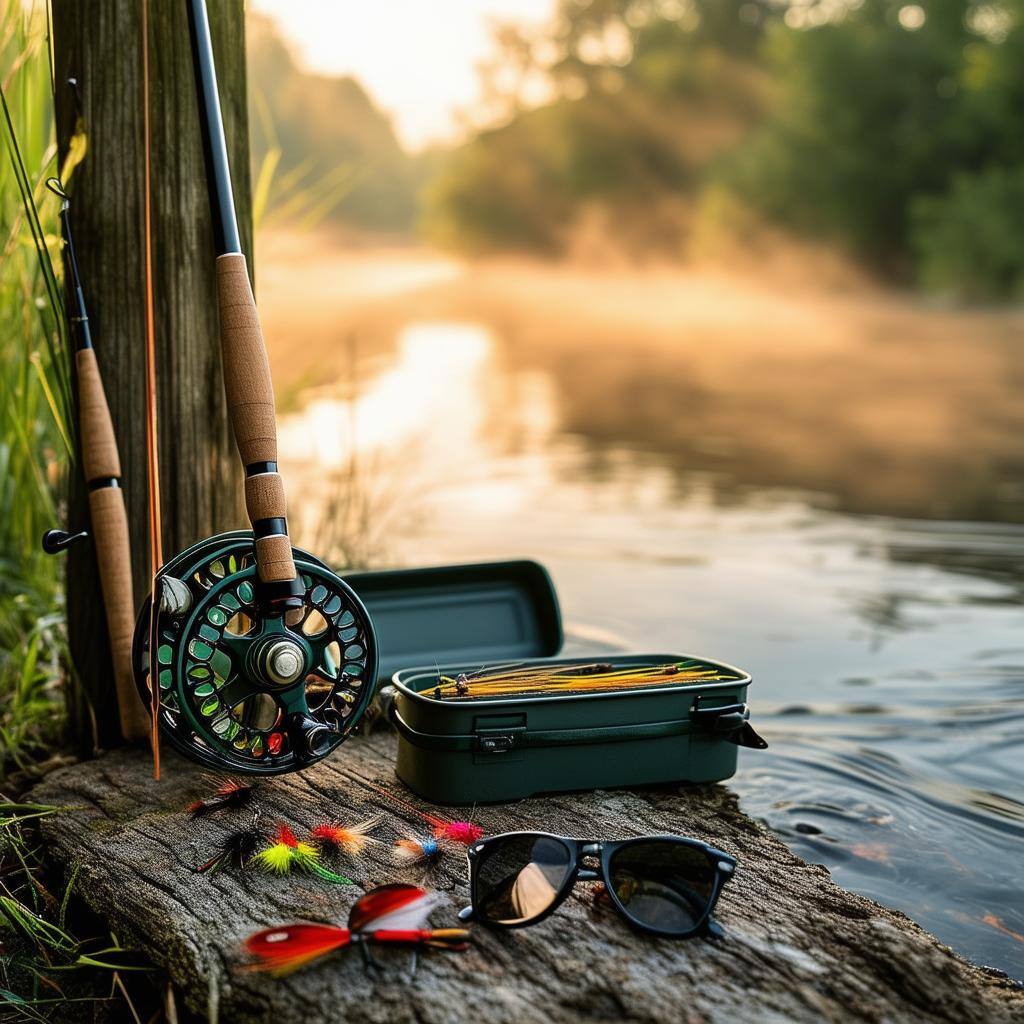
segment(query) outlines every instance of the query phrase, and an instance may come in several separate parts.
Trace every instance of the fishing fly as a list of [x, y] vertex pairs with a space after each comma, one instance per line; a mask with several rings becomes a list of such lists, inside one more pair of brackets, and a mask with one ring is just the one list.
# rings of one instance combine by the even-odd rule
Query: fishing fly
[[216, 785], [210, 796], [196, 800], [188, 806], [187, 811], [193, 819], [210, 816], [225, 810], [241, 809], [249, 805], [253, 799], [256, 791], [255, 785], [243, 782], [236, 778], [228, 778], [221, 781], [211, 780]]
[[[432, 827], [432, 839], [424, 842], [411, 838], [398, 840], [397, 844], [408, 843], [418, 844], [422, 849], [423, 859], [431, 859], [441, 851], [437, 843], [448, 842], [466, 846], [470, 846], [484, 835], [484, 829], [471, 821], [447, 819], [420, 809], [393, 793], [369, 781], [350, 774], [349, 777], [374, 792], [393, 805], [417, 817]], [[401, 848], [411, 850], [412, 847], [404, 846]]]
[[354, 884], [351, 879], [331, 871], [320, 864], [320, 854], [315, 846], [307, 842], [298, 840], [291, 828], [283, 823], [278, 823], [270, 843], [253, 857], [253, 862], [270, 873], [280, 875], [290, 874], [293, 869], [310, 873], [335, 884], [346, 885]]
[[223, 838], [215, 854], [202, 865], [195, 869], [200, 874], [215, 874], [227, 867], [233, 867], [242, 870], [246, 868], [265, 839], [258, 827], [259, 811], [247, 826], [232, 831]]
[[469, 931], [461, 928], [430, 929], [425, 927], [428, 917], [441, 900], [438, 895], [413, 885], [393, 884], [370, 890], [353, 905], [346, 927], [309, 923], [299, 923], [264, 930], [251, 935], [243, 946], [255, 960], [247, 966], [248, 970], [266, 972], [278, 977], [285, 976], [336, 951], [352, 945], [359, 945], [367, 966], [377, 966], [370, 952], [369, 945], [399, 945], [435, 948], [454, 952], [465, 951], [469, 945]]
[[443, 852], [443, 844], [437, 839], [432, 837], [420, 838], [409, 835], [395, 841], [393, 855], [395, 862], [400, 865], [413, 865], [424, 864], [431, 865], [437, 861]]
[[381, 841], [368, 834], [382, 822], [382, 815], [376, 815], [354, 825], [347, 826], [337, 822], [328, 822], [315, 825], [310, 834], [314, 841], [323, 847], [334, 849], [354, 857], [361, 855], [369, 845], [381, 845]]

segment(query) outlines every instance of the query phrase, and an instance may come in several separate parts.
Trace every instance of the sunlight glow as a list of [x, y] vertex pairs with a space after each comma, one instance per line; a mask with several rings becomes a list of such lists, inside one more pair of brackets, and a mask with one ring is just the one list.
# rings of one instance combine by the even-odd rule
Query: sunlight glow
[[[452, 444], [463, 446], [476, 437], [484, 415], [484, 405], [479, 397], [487, 363], [492, 358], [493, 338], [487, 329], [474, 324], [424, 323], [409, 325], [402, 333], [393, 368], [374, 379], [370, 387], [352, 402], [332, 392], [312, 397], [299, 413], [284, 417], [279, 427], [279, 442], [284, 460], [298, 463], [311, 461], [320, 466], [338, 468], [345, 465], [351, 453], [400, 448], [428, 433], [434, 446], [446, 450]], [[454, 395], [461, 396], [458, 404], [450, 399]]]
[[472, 107], [480, 97], [477, 65], [491, 53], [491, 25], [496, 21], [543, 22], [552, 16], [556, 0], [437, 0], [428, 4], [418, 0], [391, 0], [383, 4], [324, 3], [319, 0], [251, 0], [252, 10], [275, 18], [284, 35], [296, 48], [298, 58], [309, 70], [332, 75], [354, 74], [374, 99], [393, 118], [400, 141], [411, 150], [420, 149], [434, 141], [448, 141], [459, 136], [460, 112]]

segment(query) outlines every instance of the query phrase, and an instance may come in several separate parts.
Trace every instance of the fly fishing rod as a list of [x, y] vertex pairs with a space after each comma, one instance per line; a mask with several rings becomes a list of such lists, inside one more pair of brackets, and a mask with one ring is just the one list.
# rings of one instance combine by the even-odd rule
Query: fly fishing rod
[[[95, 548], [107, 622], [121, 732], [126, 740], [139, 740], [148, 734], [147, 720], [133, 681], [132, 656], [133, 607], [132, 568], [127, 518], [121, 483], [120, 459], [109, 408], [96, 357], [70, 223], [70, 201], [59, 179], [50, 177], [46, 186], [61, 199], [60, 214], [68, 274], [68, 317], [75, 346], [74, 359], [77, 377], [80, 450], [90, 509], [91, 531]], [[86, 530], [75, 533], [52, 529], [43, 536], [43, 548], [54, 555], [87, 536]]]
[[376, 640], [370, 618], [355, 592], [319, 559], [290, 545], [285, 493], [278, 467], [277, 436], [270, 368], [238, 229], [207, 10], [205, 0], [186, 0], [214, 239], [222, 362], [228, 412], [245, 475], [245, 503], [252, 530], [224, 533], [193, 545], [162, 566], [136, 623], [133, 654], [137, 691], [158, 717], [160, 729], [175, 749], [208, 766], [240, 772], [275, 774], [303, 768], [325, 757], [347, 737], [372, 698], [377, 666]]

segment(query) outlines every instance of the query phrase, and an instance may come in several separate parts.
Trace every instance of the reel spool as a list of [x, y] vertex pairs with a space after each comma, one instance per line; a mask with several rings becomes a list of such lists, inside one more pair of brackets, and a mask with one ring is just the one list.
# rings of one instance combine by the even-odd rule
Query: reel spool
[[372, 699], [377, 669], [376, 645], [367, 611], [351, 588], [317, 558], [297, 548], [292, 551], [302, 590], [301, 602], [283, 612], [269, 613], [259, 600], [253, 536], [250, 531], [234, 531], [200, 541], [165, 565], [157, 578], [156, 659], [150, 654], [150, 598], [143, 606], [135, 629], [133, 655], [136, 683], [143, 703], [150, 703], [150, 664], [154, 663], [160, 692], [160, 730], [177, 751], [209, 767], [234, 772], [270, 775], [304, 768], [327, 756], [347, 737]]

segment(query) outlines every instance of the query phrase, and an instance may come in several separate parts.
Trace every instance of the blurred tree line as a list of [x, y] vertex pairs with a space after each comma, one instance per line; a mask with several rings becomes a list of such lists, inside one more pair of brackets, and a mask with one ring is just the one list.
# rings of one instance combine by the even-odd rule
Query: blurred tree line
[[883, 0], [562, 0], [555, 26], [539, 35], [505, 28], [490, 87], [502, 121], [453, 153], [426, 190], [424, 223], [431, 238], [466, 251], [515, 248], [556, 254], [567, 250], [579, 225], [598, 210], [606, 227], [629, 245], [676, 246], [682, 254], [702, 212], [749, 229], [750, 218], [734, 216], [737, 207], [797, 234], [838, 244], [863, 264], [892, 278], [975, 299], [1024, 297], [1024, 50], [1021, 0], [923, 0], [920, 4]]
[[415, 158], [403, 151], [389, 121], [354, 78], [315, 74], [301, 69], [269, 18], [251, 14], [247, 17], [247, 52], [255, 217], [258, 223], [271, 218], [299, 228], [309, 227], [327, 218], [364, 230], [379, 232], [409, 232], [416, 223], [417, 193], [431, 165], [431, 156]]
[[749, 242], [763, 226], [834, 245], [885, 278], [977, 300], [1024, 298], [1024, 0], [560, 0], [555, 20], [543, 29], [499, 26], [497, 56], [483, 71], [487, 125], [459, 148], [413, 157], [403, 152], [387, 120], [354, 79], [317, 76], [301, 71], [273, 31], [257, 20], [250, 42], [257, 213], [270, 207], [302, 225], [328, 214], [364, 229], [410, 231], [418, 224], [428, 240], [465, 253], [509, 250], [568, 256], [613, 245], [624, 252], [690, 256], [710, 232]]

